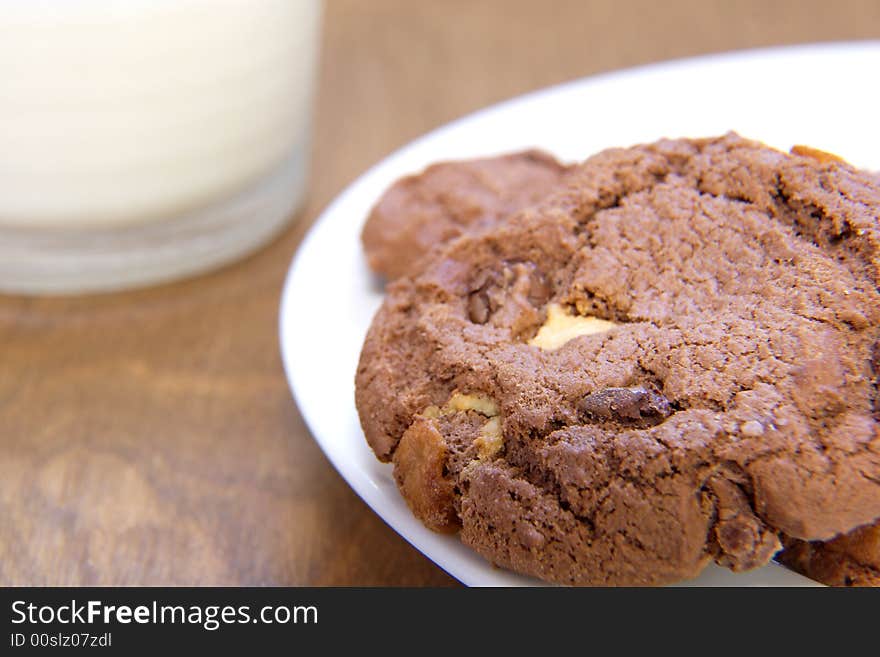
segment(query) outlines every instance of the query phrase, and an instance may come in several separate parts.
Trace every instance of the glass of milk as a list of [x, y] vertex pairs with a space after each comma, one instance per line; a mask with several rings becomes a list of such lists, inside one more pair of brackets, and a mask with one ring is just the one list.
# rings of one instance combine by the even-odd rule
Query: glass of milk
[[312, 102], [321, 16], [321, 0], [0, 0], [0, 291], [19, 293], [67, 293], [119, 289], [174, 279], [230, 262], [264, 244], [287, 224], [302, 200], [305, 187]]

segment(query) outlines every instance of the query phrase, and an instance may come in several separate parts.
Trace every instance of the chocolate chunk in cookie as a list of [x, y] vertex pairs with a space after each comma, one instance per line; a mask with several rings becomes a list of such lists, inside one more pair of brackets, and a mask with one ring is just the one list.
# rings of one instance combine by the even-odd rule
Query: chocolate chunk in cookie
[[587, 394], [579, 406], [588, 418], [596, 420], [614, 420], [622, 424], [643, 425], [651, 425], [660, 423], [672, 413], [672, 406], [665, 397], [642, 386], [624, 388], [611, 387]]

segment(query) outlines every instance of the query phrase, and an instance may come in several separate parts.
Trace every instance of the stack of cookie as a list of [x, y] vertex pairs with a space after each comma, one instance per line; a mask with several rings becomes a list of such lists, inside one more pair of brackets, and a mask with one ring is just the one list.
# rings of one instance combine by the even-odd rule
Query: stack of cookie
[[362, 237], [371, 268], [389, 278], [387, 296], [366, 337], [356, 377], [356, 402], [366, 438], [379, 460], [394, 462], [395, 481], [414, 514], [434, 531], [457, 532], [462, 541], [498, 566], [557, 583], [584, 585], [654, 585], [695, 577], [710, 560], [736, 571], [759, 567], [780, 552], [781, 561], [829, 584], [880, 585], [880, 518], [880, 181], [820, 151], [800, 147], [787, 154], [731, 134], [715, 139], [673, 140], [601, 153], [571, 167], [537, 151], [435, 166], [395, 184], [376, 205]]

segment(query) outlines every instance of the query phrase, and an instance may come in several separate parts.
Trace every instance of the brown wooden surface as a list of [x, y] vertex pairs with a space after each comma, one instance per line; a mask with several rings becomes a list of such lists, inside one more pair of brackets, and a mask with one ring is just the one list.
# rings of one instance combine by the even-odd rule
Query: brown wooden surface
[[[73, 299], [0, 298], [0, 585], [140, 584], [151, 585], [446, 585], [454, 582], [393, 532], [357, 498], [327, 462], [305, 428], [287, 388], [280, 362], [276, 327], [279, 296], [287, 266], [305, 230], [331, 198], [366, 167], [424, 131], [490, 103], [546, 85], [598, 72], [657, 60], [739, 48], [810, 41], [879, 37], [880, 5], [875, 1], [732, 2], [494, 1], [329, 0], [326, 12], [310, 198], [296, 225], [261, 253], [225, 270], [182, 283], [131, 293]], [[807, 103], [821, 98], [821, 89], [802, 90]]]

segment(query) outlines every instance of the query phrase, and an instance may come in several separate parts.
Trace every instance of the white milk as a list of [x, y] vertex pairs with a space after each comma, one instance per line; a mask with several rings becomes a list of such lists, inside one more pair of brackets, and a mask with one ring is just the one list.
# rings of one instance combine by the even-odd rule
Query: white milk
[[[246, 203], [255, 193], [289, 214], [301, 194], [321, 9], [319, 0], [0, 0], [0, 232], [32, 240], [18, 243], [20, 266], [26, 269], [40, 259], [61, 261], [67, 256], [58, 245], [64, 230], [81, 234], [171, 222], [176, 218], [209, 213], [227, 203]], [[33, 246], [33, 230], [53, 232], [54, 255]], [[0, 287], [7, 287], [11, 273], [0, 269]], [[265, 215], [239, 219], [265, 225]], [[125, 281], [96, 285], [100, 288], [128, 286]], [[277, 177], [269, 199], [265, 187], [272, 176]], [[155, 273], [150, 278], [169, 278], [182, 272]], [[88, 254], [80, 253], [80, 269], [88, 268]], [[219, 260], [231, 260], [231, 244]], [[239, 234], [237, 244], [254, 242]], [[164, 265], [144, 261], [147, 268]], [[224, 225], [240, 220], [226, 217]]]
[[180, 211], [233, 192], [274, 168], [294, 149], [305, 144], [319, 5], [309, 0], [6, 0], [0, 3], [0, 222], [7, 224], [69, 224], [84, 225], [135, 222]]

